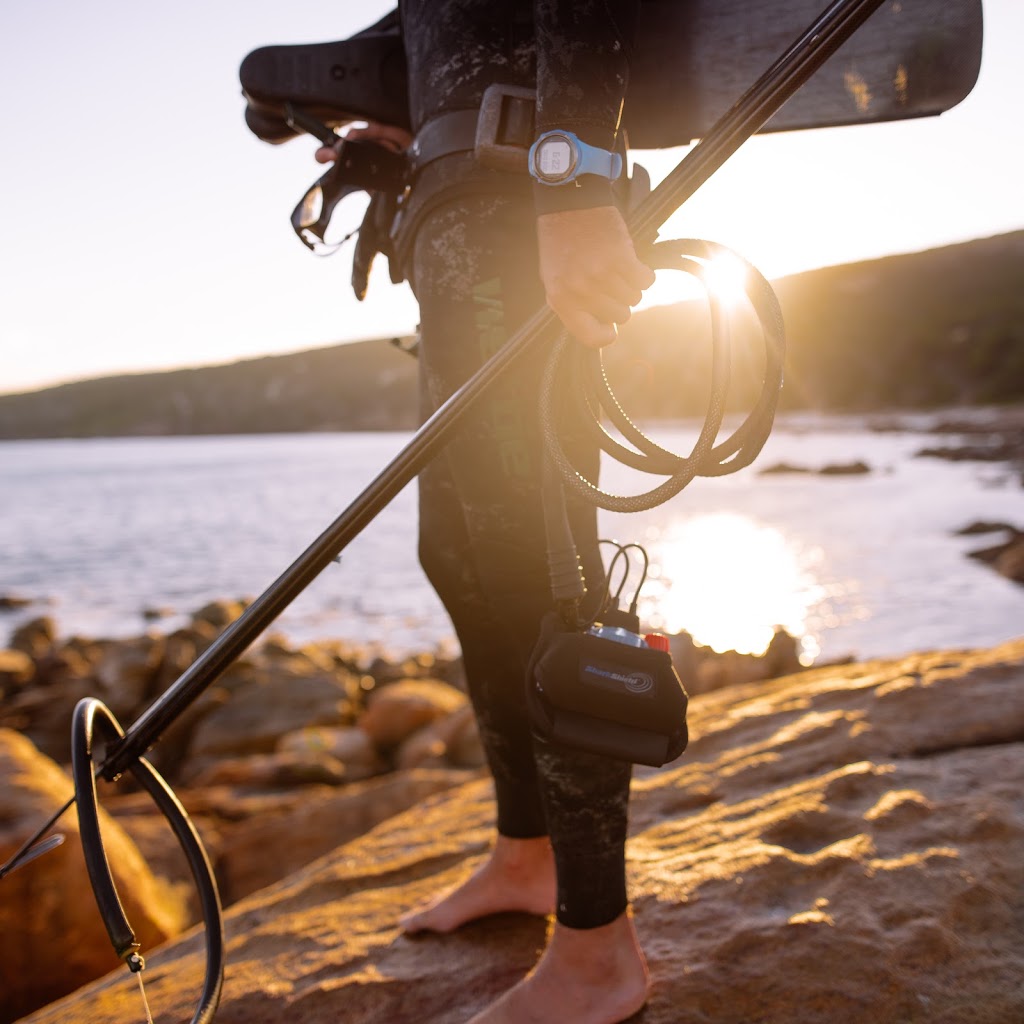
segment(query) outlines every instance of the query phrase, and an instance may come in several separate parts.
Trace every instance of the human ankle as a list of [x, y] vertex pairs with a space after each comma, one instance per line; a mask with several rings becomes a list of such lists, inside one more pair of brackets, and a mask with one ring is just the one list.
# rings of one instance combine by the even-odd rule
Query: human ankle
[[525, 838], [508, 837], [499, 834], [492, 852], [492, 861], [501, 868], [511, 873], [528, 873], [540, 866], [553, 865], [553, 853], [549, 837], [545, 836]]
[[583, 973], [606, 979], [611, 976], [621, 975], [636, 983], [642, 978], [645, 986], [648, 978], [647, 964], [636, 933], [631, 914], [628, 910], [609, 924], [589, 929], [578, 929], [556, 922], [549, 937], [549, 949], [559, 959]]

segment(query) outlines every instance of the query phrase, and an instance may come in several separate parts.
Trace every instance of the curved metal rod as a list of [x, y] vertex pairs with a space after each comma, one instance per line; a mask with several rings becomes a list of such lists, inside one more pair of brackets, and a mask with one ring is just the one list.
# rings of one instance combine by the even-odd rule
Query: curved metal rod
[[[139, 946], [120, 900], [107, 857], [100, 828], [93, 755], [93, 742], [98, 729], [108, 743], [120, 741], [124, 735], [122, 728], [108, 708], [96, 698], [84, 698], [76, 704], [72, 725], [72, 767], [83, 852], [97, 905], [117, 955], [135, 972], [141, 971], [145, 963], [137, 954]], [[212, 868], [200, 838], [186, 812], [171, 789], [148, 760], [139, 756], [128, 769], [153, 799], [173, 829], [185, 854], [200, 897], [206, 936], [206, 970], [203, 988], [191, 1024], [210, 1024], [219, 1003], [224, 973], [224, 940], [222, 910]]]

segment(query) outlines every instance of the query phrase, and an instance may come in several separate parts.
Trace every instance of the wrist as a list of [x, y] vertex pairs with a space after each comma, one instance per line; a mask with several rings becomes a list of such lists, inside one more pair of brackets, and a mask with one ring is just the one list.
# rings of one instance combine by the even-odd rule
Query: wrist
[[573, 183], [555, 186], [534, 183], [533, 188], [534, 207], [537, 214], [587, 209], [603, 206], [615, 205], [615, 199], [610, 181], [594, 176], [586, 176]]

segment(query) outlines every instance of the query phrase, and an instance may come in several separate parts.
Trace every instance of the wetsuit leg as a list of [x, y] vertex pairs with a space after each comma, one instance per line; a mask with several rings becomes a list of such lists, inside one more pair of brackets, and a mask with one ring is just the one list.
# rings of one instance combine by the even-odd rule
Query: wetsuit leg
[[[425, 570], [450, 614], [462, 647], [469, 691], [495, 783], [499, 833], [519, 838], [551, 834], [559, 876], [558, 918], [572, 927], [593, 927], [613, 921], [625, 907], [624, 852], [630, 765], [548, 744], [536, 750], [525, 702], [525, 671], [543, 616], [552, 606], [547, 576], [541, 495], [541, 445], [537, 406], [543, 350], [522, 357], [467, 415], [447, 449], [420, 476], [420, 557]], [[421, 395], [424, 415], [429, 414], [489, 358], [544, 301], [537, 273], [533, 210], [526, 203], [497, 195], [467, 197], [440, 207], [421, 225], [415, 240], [412, 278], [421, 313]], [[572, 501], [570, 514], [588, 579], [598, 591], [603, 580], [594, 510]], [[576, 455], [593, 473], [598, 453], [589, 449]]]

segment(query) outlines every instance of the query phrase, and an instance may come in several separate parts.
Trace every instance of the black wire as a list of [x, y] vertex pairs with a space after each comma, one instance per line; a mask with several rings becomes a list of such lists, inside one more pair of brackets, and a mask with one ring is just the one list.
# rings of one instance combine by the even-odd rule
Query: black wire
[[[608, 610], [610, 601], [614, 601], [615, 608], [619, 607], [622, 593], [627, 581], [632, 574], [633, 567], [627, 552], [631, 549], [639, 550], [643, 559], [643, 568], [640, 579], [635, 588], [629, 607], [630, 614], [636, 614], [640, 592], [648, 576], [650, 562], [647, 551], [641, 544], [634, 542], [623, 544], [610, 539], [600, 539], [598, 543], [612, 546], [617, 550], [610, 562], [606, 572], [605, 595], [598, 612], [592, 622], [596, 622], [602, 611]], [[611, 591], [611, 583], [615, 567], [620, 558], [625, 562], [625, 568], [618, 587], [613, 595]]]
[[[690, 454], [685, 458], [660, 447], [635, 425], [620, 406], [606, 379], [599, 352], [573, 342], [563, 332], [546, 366], [541, 389], [541, 426], [550, 459], [564, 486], [589, 503], [610, 511], [633, 512], [651, 509], [673, 497], [697, 476], [719, 476], [742, 469], [754, 460], [770, 434], [783, 376], [784, 336], [781, 309], [768, 281], [750, 264], [716, 243], [690, 239], [660, 242], [651, 248], [650, 265], [656, 269], [676, 269], [705, 280], [707, 260], [726, 255], [742, 264], [747, 271], [746, 295], [761, 325], [765, 347], [765, 371], [760, 396], [748, 416], [727, 440], [715, 444], [723, 421], [730, 374], [730, 341], [727, 321], [714, 294], [709, 290], [708, 299], [712, 315], [712, 342], [713, 348], [711, 392], [702, 428]], [[583, 428], [605, 453], [631, 468], [669, 478], [644, 494], [623, 496], [606, 493], [580, 473], [564, 452], [559, 435], [556, 410], [565, 391], [583, 395], [582, 401], [590, 414], [582, 417]], [[600, 421], [603, 411], [633, 448], [622, 445], [605, 430]], [[567, 369], [572, 378], [568, 388], [561, 376]]]

